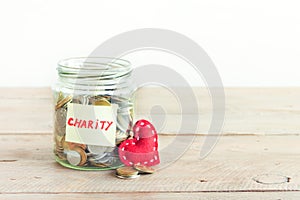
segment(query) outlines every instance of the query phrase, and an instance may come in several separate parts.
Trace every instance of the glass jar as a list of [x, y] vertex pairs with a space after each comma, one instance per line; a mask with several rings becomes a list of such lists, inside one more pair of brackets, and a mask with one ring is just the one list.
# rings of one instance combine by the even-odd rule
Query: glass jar
[[54, 152], [57, 162], [66, 167], [83, 170], [100, 170], [113, 169], [122, 165], [119, 159], [117, 146], [123, 141], [129, 137], [133, 119], [133, 105], [131, 99], [131, 72], [132, 70], [130, 62], [122, 59], [99, 57], [91, 58], [72, 58], [60, 61], [57, 69], [59, 77], [57, 82], [53, 88], [54, 110]]

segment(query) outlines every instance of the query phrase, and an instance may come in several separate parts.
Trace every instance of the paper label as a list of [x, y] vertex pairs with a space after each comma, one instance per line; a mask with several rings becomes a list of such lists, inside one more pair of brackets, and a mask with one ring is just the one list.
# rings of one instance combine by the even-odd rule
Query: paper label
[[78, 104], [68, 103], [68, 107], [66, 123], [66, 141], [90, 145], [108, 146], [111, 147], [115, 146], [116, 136], [116, 117], [113, 106], [102, 106], [84, 105]]

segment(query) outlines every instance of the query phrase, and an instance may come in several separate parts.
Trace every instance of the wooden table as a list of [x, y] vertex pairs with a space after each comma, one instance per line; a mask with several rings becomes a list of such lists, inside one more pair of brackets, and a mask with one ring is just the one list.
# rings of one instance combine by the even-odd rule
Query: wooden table
[[[166, 168], [160, 170], [155, 174], [132, 180], [122, 180], [114, 177], [114, 171], [77, 171], [64, 168], [54, 162], [52, 150], [52, 106], [51, 92], [49, 88], [24, 89], [20, 88], [1, 88], [0, 97], [0, 143], [1, 147], [0, 166], [0, 199], [127, 199], [300, 199], [300, 193], [300, 127], [299, 123], [300, 115], [300, 88], [226, 88], [226, 117], [222, 136], [212, 152], [205, 159], [199, 159], [199, 154], [202, 143], [207, 136], [207, 131], [210, 123], [211, 109], [209, 94], [205, 89], [195, 88], [199, 104], [199, 110], [193, 108], [185, 117], [189, 117], [200, 113], [201, 123], [197, 130], [189, 133], [188, 127], [180, 137], [186, 137], [195, 136], [195, 140], [187, 152], [178, 160]], [[159, 131], [160, 146], [174, 138], [176, 122], [180, 116], [176, 107], [168, 102], [173, 100], [165, 93], [154, 88], [149, 88], [136, 95], [140, 102], [137, 106], [137, 115], [146, 115], [149, 110], [144, 106], [154, 101], [166, 102], [166, 108], [168, 112], [167, 124]]]

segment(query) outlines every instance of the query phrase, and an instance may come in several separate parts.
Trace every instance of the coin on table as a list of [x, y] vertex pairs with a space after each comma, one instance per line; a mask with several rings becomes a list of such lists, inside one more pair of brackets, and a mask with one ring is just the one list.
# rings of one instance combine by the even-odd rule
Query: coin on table
[[140, 177], [140, 175], [124, 176], [123, 176], [116, 174], [116, 177], [122, 179], [134, 179]]
[[138, 171], [134, 169], [133, 168], [128, 166], [123, 166], [125, 167], [121, 167], [117, 169], [116, 168], [117, 175], [123, 176], [126, 177], [138, 175]]
[[87, 156], [83, 149], [82, 149], [78, 147], [79, 148], [74, 148], [73, 150], [67, 151], [67, 160], [71, 165], [78, 166], [82, 166], [86, 163], [87, 159]]
[[151, 174], [155, 172], [155, 169], [152, 168], [148, 166], [139, 165], [135, 165], [132, 167], [140, 173], [147, 174]]
[[72, 100], [72, 96], [70, 95], [61, 100], [57, 102], [56, 107], [55, 105], [55, 110], [57, 110], [63, 106], [67, 103], [71, 101]]

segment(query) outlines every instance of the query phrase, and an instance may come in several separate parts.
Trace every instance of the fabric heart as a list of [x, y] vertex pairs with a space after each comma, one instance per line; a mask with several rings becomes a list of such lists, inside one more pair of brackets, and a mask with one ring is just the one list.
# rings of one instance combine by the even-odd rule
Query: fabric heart
[[158, 140], [157, 133], [153, 125], [149, 121], [145, 120], [138, 120], [133, 127], [134, 136], [133, 139], [128, 139], [122, 142], [119, 148], [119, 157], [122, 162], [127, 166], [131, 166], [136, 164], [140, 165], [149, 166], [153, 166], [159, 164], [160, 162], [158, 150]]

